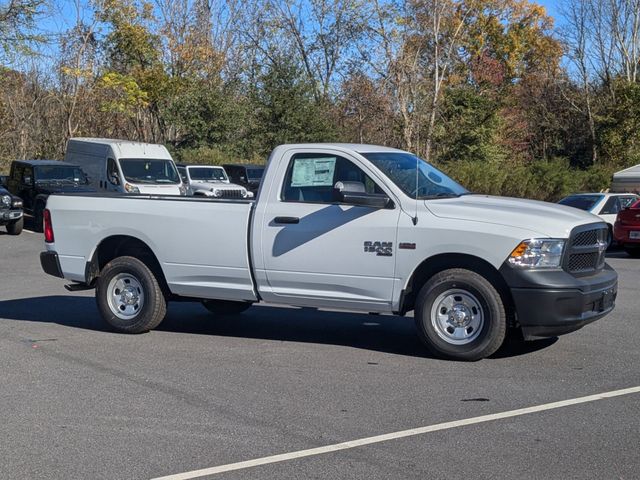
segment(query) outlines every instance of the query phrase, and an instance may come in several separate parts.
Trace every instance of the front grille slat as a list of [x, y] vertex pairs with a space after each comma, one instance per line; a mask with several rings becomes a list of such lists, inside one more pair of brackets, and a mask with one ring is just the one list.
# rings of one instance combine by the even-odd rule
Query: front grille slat
[[222, 198], [243, 198], [242, 194], [242, 190], [236, 189], [224, 189], [226, 190], [222, 190]]
[[593, 273], [603, 268], [605, 263], [605, 253], [609, 238], [609, 233], [606, 227], [599, 227], [578, 231], [573, 233], [570, 239], [568, 252], [565, 264], [565, 269], [572, 274], [578, 274]]

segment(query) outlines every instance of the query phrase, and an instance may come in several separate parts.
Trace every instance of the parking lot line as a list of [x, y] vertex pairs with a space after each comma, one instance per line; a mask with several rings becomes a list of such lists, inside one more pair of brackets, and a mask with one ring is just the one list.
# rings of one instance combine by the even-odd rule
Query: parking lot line
[[612, 391], [518, 409], [447, 422], [370, 437], [314, 448], [260, 458], [160, 477], [151, 480], [186, 480], [264, 465], [355, 448], [391, 440], [415, 436], [437, 431], [449, 429], [540, 412], [636, 393], [640, 393], [640, 386]]

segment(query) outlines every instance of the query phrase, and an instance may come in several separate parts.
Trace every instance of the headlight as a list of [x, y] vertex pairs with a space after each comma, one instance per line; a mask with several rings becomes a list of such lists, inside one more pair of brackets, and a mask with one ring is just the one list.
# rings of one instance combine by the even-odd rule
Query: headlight
[[223, 193], [222, 190], [215, 188], [217, 189], [212, 189], [213, 196], [217, 198], [218, 198], [222, 197]]
[[3, 205], [9, 207], [11, 204], [12, 200], [10, 196], [6, 195], [5, 195], [1, 197], [1, 201]]
[[564, 250], [565, 240], [559, 239], [530, 239], [522, 242], [513, 250], [508, 259], [510, 265], [520, 268], [559, 268], [561, 263], [563, 250]]
[[130, 184], [126, 183], [125, 184], [125, 191], [128, 193], [140, 193], [140, 192], [139, 188]]

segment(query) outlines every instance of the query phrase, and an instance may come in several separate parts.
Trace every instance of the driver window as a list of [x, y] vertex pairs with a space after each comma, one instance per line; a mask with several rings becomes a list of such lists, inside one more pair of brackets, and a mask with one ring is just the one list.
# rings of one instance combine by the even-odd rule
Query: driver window
[[285, 179], [281, 199], [286, 202], [323, 203], [335, 203], [334, 185], [339, 181], [348, 182], [358, 182], [364, 185], [365, 193], [384, 193], [370, 177], [352, 162], [340, 156], [327, 154], [302, 153], [293, 155], [290, 161]]
[[114, 159], [110, 158], [108, 159], [107, 168], [107, 178], [110, 183], [114, 185], [118, 185], [118, 181], [114, 181], [114, 178], [119, 178], [117, 166]]

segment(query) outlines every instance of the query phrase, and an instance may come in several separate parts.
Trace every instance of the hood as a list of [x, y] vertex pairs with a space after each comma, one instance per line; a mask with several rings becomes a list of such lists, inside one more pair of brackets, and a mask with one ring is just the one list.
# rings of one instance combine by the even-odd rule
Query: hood
[[163, 195], [181, 195], [180, 188], [180, 184], [159, 185], [157, 184], [134, 184], [139, 190], [140, 194]]
[[599, 217], [575, 208], [547, 202], [514, 198], [472, 194], [455, 198], [441, 199], [425, 201], [427, 209], [439, 217], [483, 222], [520, 228], [548, 237], [557, 238], [568, 238], [572, 229], [577, 226], [591, 223], [602, 222]]
[[237, 190], [245, 190], [245, 188], [239, 185], [227, 182], [219, 181], [196, 181], [192, 183], [192, 187], [196, 189], [212, 189], [212, 188], [224, 190], [230, 190], [228, 189]]

